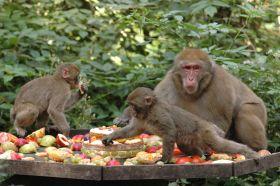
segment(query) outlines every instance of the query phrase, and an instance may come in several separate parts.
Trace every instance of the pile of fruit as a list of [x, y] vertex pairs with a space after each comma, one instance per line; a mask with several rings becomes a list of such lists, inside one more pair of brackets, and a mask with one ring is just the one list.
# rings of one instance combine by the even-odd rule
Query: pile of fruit
[[[131, 165], [148, 164], [162, 164], [164, 163], [159, 161], [162, 156], [162, 142], [160, 138], [154, 135], [142, 134], [133, 138], [123, 139], [118, 139], [110, 146], [104, 146], [101, 141], [102, 138], [117, 129], [117, 126], [103, 127], [92, 129], [89, 134], [83, 135], [75, 135], [70, 139], [59, 133], [55, 138], [54, 136], [45, 134], [45, 128], [40, 129], [23, 138], [19, 138], [9, 133], [4, 132], [0, 132], [0, 159], [21, 160], [32, 161], [36, 160], [41, 161], [57, 162], [103, 166]], [[186, 156], [175, 146], [173, 154], [172, 163], [179, 164], [198, 164], [221, 163], [226, 163], [245, 160], [244, 156], [240, 154], [229, 155], [227, 154], [219, 154], [211, 151], [208, 156]], [[266, 155], [270, 154], [268, 151], [264, 150], [259, 152], [262, 155]]]

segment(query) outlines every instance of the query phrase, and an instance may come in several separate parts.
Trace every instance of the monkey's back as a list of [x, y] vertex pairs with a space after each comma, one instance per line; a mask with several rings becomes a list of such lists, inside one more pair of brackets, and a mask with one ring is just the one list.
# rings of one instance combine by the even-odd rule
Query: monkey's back
[[21, 105], [25, 103], [30, 103], [40, 107], [38, 108], [41, 112], [46, 110], [49, 103], [49, 100], [54, 93], [54, 90], [57, 90], [56, 86], [62, 86], [64, 85], [55, 81], [54, 76], [44, 76], [46, 77], [37, 78], [32, 80], [28, 82], [20, 88], [20, 90], [16, 97], [14, 108], [16, 112], [18, 105]]
[[168, 104], [169, 103], [163, 102], [161, 103], [164, 104], [166, 109], [173, 121], [178, 131], [180, 131], [186, 133], [193, 133], [201, 128], [201, 124], [202, 125], [207, 128], [207, 126], [211, 125], [210, 122], [207, 121], [194, 114], [183, 109], [177, 106]]

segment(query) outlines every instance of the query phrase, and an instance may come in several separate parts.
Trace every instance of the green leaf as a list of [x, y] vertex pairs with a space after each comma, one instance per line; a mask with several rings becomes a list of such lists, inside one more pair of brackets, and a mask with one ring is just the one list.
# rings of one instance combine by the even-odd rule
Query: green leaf
[[213, 6], [211, 6], [207, 7], [205, 10], [204, 8], [205, 13], [211, 17], [213, 17], [216, 12], [217, 14], [217, 8]]

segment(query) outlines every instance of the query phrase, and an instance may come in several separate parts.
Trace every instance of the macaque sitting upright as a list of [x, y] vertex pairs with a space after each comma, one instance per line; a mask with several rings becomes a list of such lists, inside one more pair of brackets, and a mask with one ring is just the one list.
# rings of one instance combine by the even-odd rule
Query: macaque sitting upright
[[[72, 64], [62, 64], [58, 66], [54, 75], [37, 78], [29, 82], [22, 86], [15, 100], [14, 105], [10, 113], [10, 117], [18, 135], [24, 136], [26, 132], [25, 128], [32, 125], [36, 120], [36, 127], [42, 127], [47, 125], [49, 117], [51, 119], [55, 127], [57, 127], [63, 134], [68, 136], [70, 131], [70, 127], [68, 123], [65, 118], [64, 111], [70, 108], [85, 95], [85, 89], [83, 85], [79, 83], [79, 76], [80, 70], [76, 65]], [[71, 94], [71, 90], [79, 87], [80, 91]]]
[[161, 161], [165, 162], [169, 162], [172, 157], [174, 145], [176, 143], [181, 151], [188, 155], [193, 154], [197, 154], [202, 155], [203, 152], [210, 147], [215, 151], [227, 153], [240, 153], [244, 155], [248, 158], [259, 158], [258, 154], [247, 146], [236, 142], [225, 139], [221, 130], [212, 123], [202, 119], [197, 116], [178, 107], [158, 99], [152, 90], [147, 88], [142, 87], [136, 89], [131, 93], [129, 95], [127, 99], [132, 117], [129, 124], [123, 128], [114, 132], [106, 137], [102, 141], [104, 145], [109, 145], [114, 139], [132, 137], [146, 131], [161, 137], [163, 141], [163, 155]]

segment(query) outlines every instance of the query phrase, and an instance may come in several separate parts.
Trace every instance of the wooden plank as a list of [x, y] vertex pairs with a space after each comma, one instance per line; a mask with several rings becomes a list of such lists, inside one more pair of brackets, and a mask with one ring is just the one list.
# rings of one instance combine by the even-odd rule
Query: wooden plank
[[46, 177], [67, 178], [79, 179], [88, 180], [101, 180], [102, 178], [102, 167], [98, 166], [86, 165], [76, 165], [72, 164], [54, 163], [47, 162], [33, 161], [23, 161], [7, 160], [3, 160], [2, 162], [5, 166], [3, 172], [10, 174], [25, 175], [42, 176]]
[[262, 157], [258, 159], [250, 159], [245, 161], [237, 162], [233, 163], [233, 176], [237, 176], [252, 173], [254, 172], [266, 170], [270, 168], [279, 167], [280, 165], [280, 152], [276, 152], [278, 153], [273, 153], [273, 154], [268, 156]]
[[166, 179], [189, 178], [198, 178], [221, 177], [228, 177], [232, 176], [232, 163], [227, 164], [216, 164], [194, 165], [150, 165], [128, 166], [103, 167], [103, 180], [132, 180], [153, 179]]

